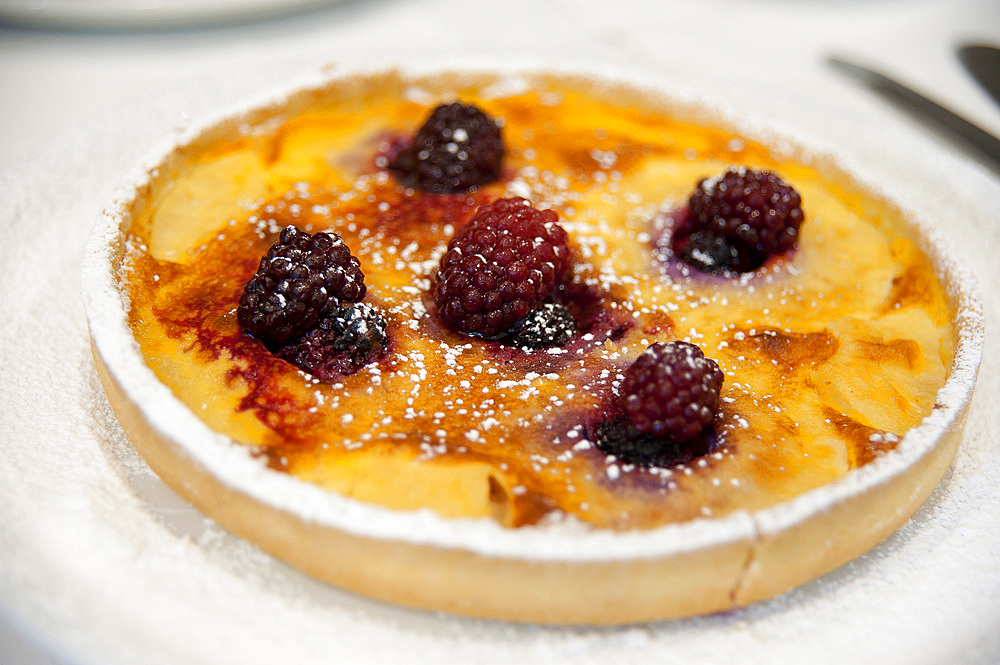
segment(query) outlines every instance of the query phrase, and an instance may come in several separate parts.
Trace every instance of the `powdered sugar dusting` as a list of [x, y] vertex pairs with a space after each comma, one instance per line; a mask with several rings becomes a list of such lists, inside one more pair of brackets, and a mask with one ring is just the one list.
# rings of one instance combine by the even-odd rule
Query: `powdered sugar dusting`
[[[505, 530], [488, 521], [443, 520], [429, 513], [401, 514], [352, 501], [307, 486], [269, 470], [211, 432], [176, 401], [143, 364], [119, 314], [120, 300], [102, 263], [113, 249], [120, 215], [128, 199], [127, 191], [122, 202], [113, 207], [94, 243], [88, 267], [88, 310], [100, 351], [115, 374], [140, 404], [163, 405], [147, 415], [155, 426], [183, 443], [184, 449], [233, 487], [250, 488], [253, 494], [282, 509], [290, 510], [311, 520], [377, 538], [400, 537], [450, 547], [462, 547], [490, 555], [528, 556], [542, 560], [550, 558], [585, 559], [654, 554], [696, 548], [746, 531], [747, 517], [739, 514], [725, 519], [669, 527], [649, 533], [610, 534], [569, 529], [568, 538], [551, 538], [552, 524], [537, 529]], [[879, 467], [893, 467], [890, 471], [858, 473], [831, 488], [823, 488], [774, 511], [780, 523], [802, 519], [835, 496], [856, 494], [890, 474], [905, 469], [907, 451], [920, 455], [934, 442], [934, 433], [954, 419], [960, 411], [977, 361], [976, 344], [982, 340], [981, 325], [974, 325], [981, 315], [968, 280], [935, 249], [941, 243], [933, 242], [928, 245], [942, 269], [955, 277], [947, 282], [959, 285], [953, 296], [962, 303], [962, 320], [972, 323], [960, 341], [956, 370], [942, 394], [954, 401], [941, 400], [942, 405], [924, 425], [907, 435], [901, 448], [902, 454], [879, 461]], [[566, 206], [574, 196], [553, 174], [525, 169], [509, 187], [509, 192], [523, 195], [526, 191], [543, 204]], [[593, 157], [602, 170], [612, 169], [615, 163], [604, 154]], [[605, 284], [622, 283], [621, 277], [608, 273], [599, 277]], [[462, 349], [448, 348], [445, 356], [456, 365]], [[488, 427], [484, 425], [465, 434], [474, 442]], [[756, 524], [770, 524], [771, 513], [753, 517]], [[420, 383], [420, 367], [414, 368], [415, 386]], [[584, 236], [579, 242], [586, 253], [588, 242]], [[608, 475], [614, 477], [619, 467], [611, 466]], [[363, 183], [357, 183], [356, 191], [364, 191]], [[427, 275], [429, 265], [418, 268]]]

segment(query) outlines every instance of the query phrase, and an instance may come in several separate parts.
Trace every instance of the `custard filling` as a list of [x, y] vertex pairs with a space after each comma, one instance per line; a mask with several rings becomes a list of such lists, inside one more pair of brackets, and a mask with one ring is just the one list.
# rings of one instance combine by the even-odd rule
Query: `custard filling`
[[[899, 211], [820, 166], [779, 154], [757, 141], [637, 103], [631, 106], [573, 82], [542, 82], [534, 91], [498, 95], [486, 89], [407, 91], [386, 85], [325, 100], [302, 112], [206, 142], [164, 172], [131, 223], [121, 279], [130, 300], [129, 322], [149, 365], [197, 415], [276, 469], [348, 496], [402, 510], [429, 508], [446, 517], [489, 517], [513, 528], [564, 513], [601, 528], [641, 528], [769, 506], [837, 479], [895, 446], [905, 432], [930, 412], [955, 353], [949, 308], [942, 287]], [[434, 312], [431, 281], [448, 241], [482, 203], [514, 195], [556, 212], [570, 239], [573, 294], [586, 323], [574, 338], [560, 347], [529, 351], [456, 333], [443, 326]], [[235, 312], [243, 286], [286, 224], [308, 231], [335, 230], [362, 264], [369, 302], [388, 322], [390, 353], [360, 371], [332, 382], [319, 381], [282, 360], [240, 330]], [[594, 430], [608, 415], [625, 368], [653, 342], [677, 339], [696, 343], [726, 374], [709, 452], [686, 464], [647, 468], [604, 455], [593, 443]], [[797, 188], [805, 215], [796, 248], [743, 275], [724, 277], [694, 272], [666, 252], [664, 241], [697, 181], [736, 165], [770, 169]], [[468, 194], [427, 194], [401, 186], [383, 166], [392, 143], [412, 133], [435, 100], [455, 96], [502, 120], [506, 151], [501, 179]]]

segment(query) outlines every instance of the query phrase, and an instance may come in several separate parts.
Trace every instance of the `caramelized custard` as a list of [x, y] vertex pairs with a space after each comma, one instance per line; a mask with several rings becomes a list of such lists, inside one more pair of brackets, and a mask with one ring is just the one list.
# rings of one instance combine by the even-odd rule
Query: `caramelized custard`
[[[430, 508], [447, 517], [492, 517], [514, 528], [563, 513], [602, 528], [641, 528], [774, 504], [841, 477], [893, 447], [903, 433], [929, 413], [954, 354], [947, 302], [927, 258], [906, 234], [901, 214], [863, 191], [745, 137], [677, 119], [632, 99], [627, 103], [563, 83], [548, 89], [500, 94], [486, 90], [384, 89], [345, 99], [323, 100], [297, 114], [253, 126], [189, 153], [154, 189], [132, 223], [122, 278], [132, 306], [128, 318], [150, 367], [207, 424], [250, 448], [273, 468], [349, 496], [399, 509]], [[431, 296], [431, 280], [447, 242], [481, 204], [501, 196], [526, 196], [536, 207], [554, 209], [570, 237], [574, 277], [566, 295], [583, 329], [565, 346], [530, 352], [454, 333], [439, 324]], [[362, 264], [370, 302], [387, 319], [391, 350], [382, 360], [334, 383], [320, 382], [270, 353], [260, 342], [241, 333], [234, 314], [243, 287], [286, 224], [308, 231], [336, 230]], [[697, 343], [726, 373], [709, 453], [672, 468], [643, 468], [606, 456], [592, 444], [594, 429], [613, 415], [620, 374], [650, 343], [674, 339]], [[731, 278], [694, 273], [663, 250], [675, 219], [698, 180], [739, 164], [774, 170], [801, 193], [805, 217], [797, 247], [751, 273]], [[503, 179], [470, 194], [432, 195], [404, 188], [384, 167], [437, 101], [456, 97], [502, 120], [506, 150]]]

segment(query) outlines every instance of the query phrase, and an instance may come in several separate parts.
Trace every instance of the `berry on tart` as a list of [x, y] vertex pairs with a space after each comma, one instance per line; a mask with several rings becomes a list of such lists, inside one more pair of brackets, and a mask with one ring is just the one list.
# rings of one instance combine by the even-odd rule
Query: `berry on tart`
[[771, 256], [785, 252], [797, 242], [799, 228], [804, 219], [800, 197], [794, 188], [770, 171], [733, 168], [714, 178], [701, 180], [689, 200], [687, 220], [672, 234], [671, 243], [675, 255], [691, 266], [708, 273], [749, 272], [759, 267]]
[[332, 380], [352, 373], [383, 356], [389, 345], [385, 320], [373, 307], [360, 302], [366, 292], [361, 264], [335, 232], [308, 233], [288, 225], [263, 257], [256, 272], [245, 285], [237, 310], [237, 318], [243, 332], [259, 339], [278, 356], [321, 380]]
[[499, 178], [504, 148], [499, 125], [476, 106], [456, 103], [436, 107], [416, 134], [412, 143], [389, 163], [388, 168], [402, 184], [433, 194], [441, 194], [465, 192], [489, 183]]
[[513, 346], [528, 350], [536, 350], [566, 344], [577, 332], [576, 323], [569, 309], [562, 304], [546, 302], [513, 325], [510, 341]]
[[654, 343], [626, 369], [620, 389], [619, 403], [625, 418], [603, 422], [594, 430], [598, 447], [607, 454], [612, 454], [628, 462], [643, 465], [669, 465], [704, 453], [702, 435], [710, 426], [718, 410], [723, 374], [716, 361], [705, 357], [699, 346], [681, 341]]
[[479, 208], [468, 225], [451, 239], [436, 274], [434, 297], [441, 319], [451, 328], [461, 333], [487, 338], [496, 338], [506, 335], [516, 324], [541, 306], [564, 278], [569, 262], [568, 238], [554, 211], [534, 209], [524, 198], [499, 199]]
[[321, 317], [328, 315], [343, 303], [359, 302], [365, 295], [366, 289], [359, 262], [336, 233], [322, 232], [312, 235], [289, 225], [260, 261], [258, 269], [245, 286], [239, 302], [237, 317], [243, 331], [269, 345], [281, 345], [300, 336], [315, 325]]
[[296, 341], [280, 348], [276, 354], [322, 381], [330, 381], [353, 373], [384, 355], [389, 345], [386, 321], [376, 310], [366, 303], [343, 305], [330, 315], [320, 320], [317, 325]]
[[699, 346], [681, 341], [652, 344], [626, 371], [621, 387], [621, 405], [633, 426], [641, 433], [667, 437], [681, 442], [693, 439], [711, 423], [717, 410], [723, 378], [722, 372], [715, 361], [705, 357]]

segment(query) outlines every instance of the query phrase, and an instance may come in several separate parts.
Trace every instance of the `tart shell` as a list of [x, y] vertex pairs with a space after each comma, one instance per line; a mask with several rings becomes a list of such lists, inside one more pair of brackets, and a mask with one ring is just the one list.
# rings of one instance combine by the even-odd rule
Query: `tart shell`
[[[85, 261], [83, 287], [95, 363], [110, 402], [125, 432], [152, 470], [174, 491], [227, 529], [308, 574], [354, 592], [397, 604], [476, 617], [555, 624], [614, 624], [675, 618], [732, 609], [774, 596], [817, 577], [866, 552], [906, 522], [940, 482], [959, 445], [978, 370], [983, 338], [983, 316], [973, 282], [947, 255], [924, 225], [914, 220], [916, 234], [933, 261], [951, 302], [957, 341], [955, 360], [932, 413], [904, 436], [897, 448], [838, 481], [771, 508], [633, 532], [596, 531], [570, 522], [506, 529], [489, 520], [447, 519], [427, 511], [395, 511], [326, 492], [269, 469], [242, 447], [208, 429], [147, 367], [126, 322], [128, 302], [117, 287], [123, 256], [123, 236], [133, 214], [191, 146], [278, 115], [283, 108], [307, 105], [332, 87], [349, 91], [367, 76], [383, 77], [400, 86], [411, 74], [384, 73], [339, 76], [307, 85], [281, 102], [268, 102], [190, 132], [159, 151], [98, 223]], [[670, 97], [658, 85], [647, 82], [598, 80], [604, 86], [628, 85], [629, 94]], [[468, 78], [474, 72], [433, 73], [436, 77]]]

